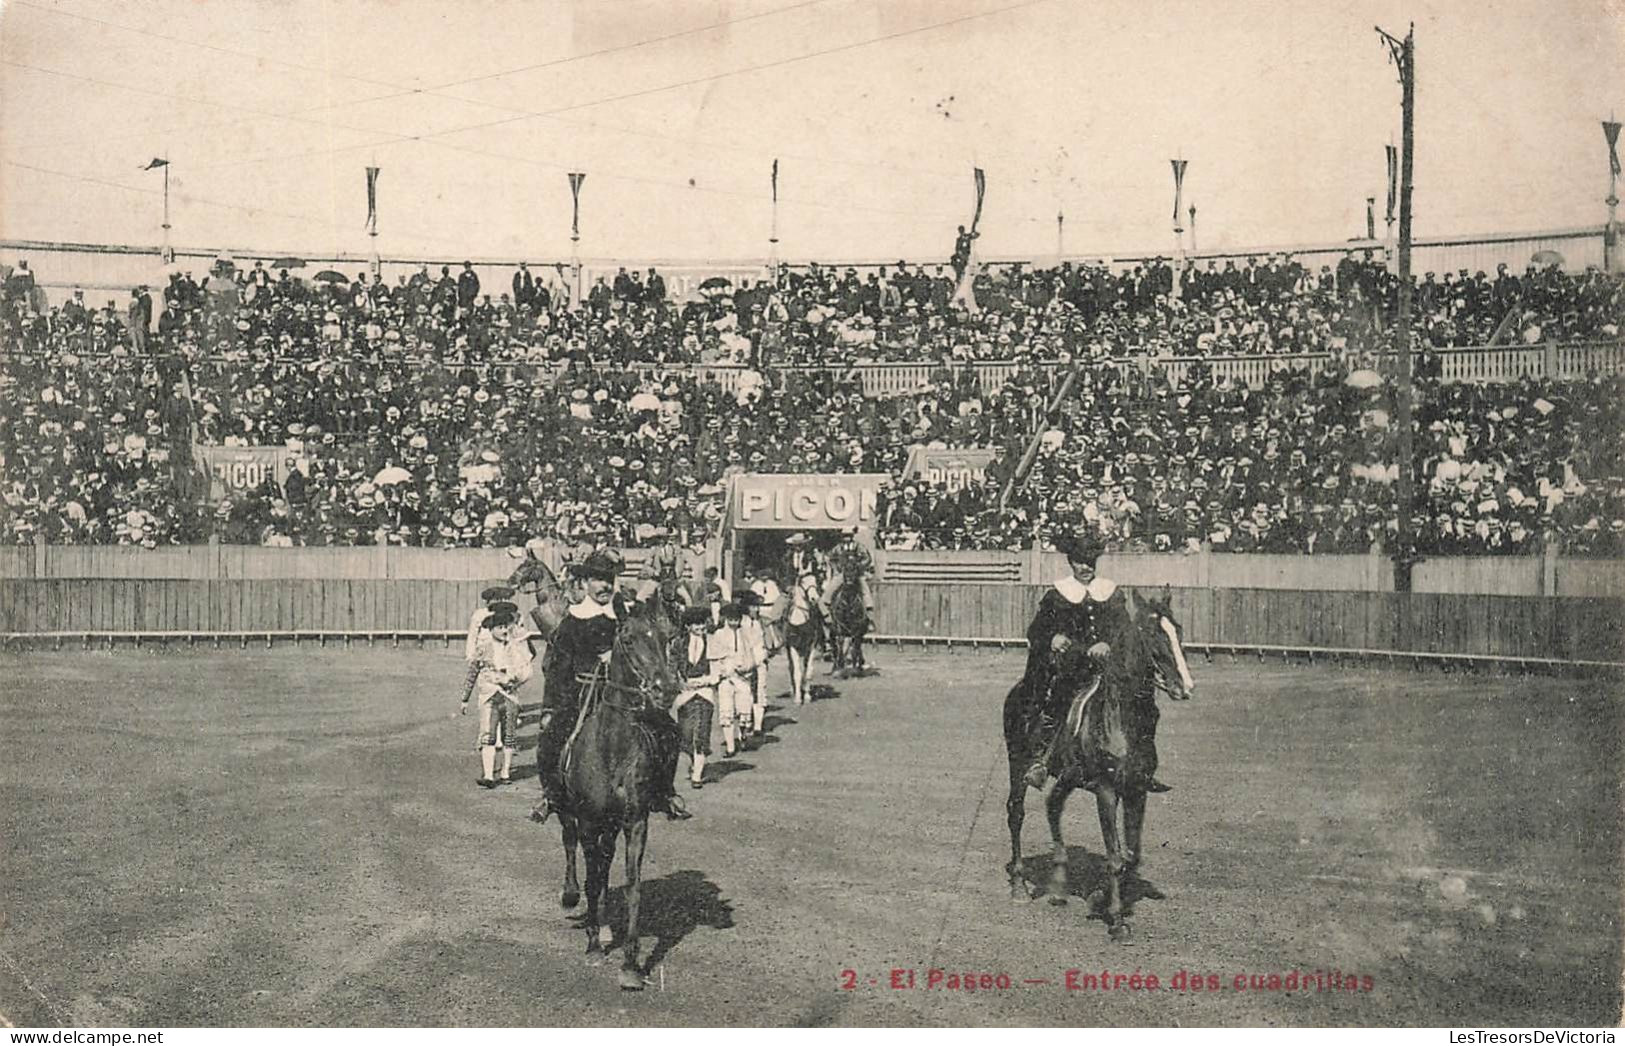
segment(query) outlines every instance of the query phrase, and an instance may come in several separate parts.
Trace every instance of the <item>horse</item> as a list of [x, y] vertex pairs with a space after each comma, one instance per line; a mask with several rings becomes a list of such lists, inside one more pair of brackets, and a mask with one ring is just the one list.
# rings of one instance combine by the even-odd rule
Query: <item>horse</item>
[[[1137, 600], [1131, 592], [1126, 594], [1127, 614], [1120, 619], [1118, 633], [1107, 640], [1112, 649], [1091, 693], [1075, 663], [1064, 665], [1054, 678], [1079, 680], [1060, 739], [1061, 770], [1045, 799], [1053, 846], [1053, 862], [1049, 887], [1051, 904], [1066, 904], [1068, 854], [1061, 835], [1061, 818], [1068, 795], [1079, 787], [1095, 792], [1108, 868], [1106, 887], [1090, 896], [1092, 902], [1103, 896], [1103, 909], [1111, 939], [1124, 940], [1130, 932], [1121, 901], [1121, 879], [1139, 867], [1147, 788], [1156, 769], [1155, 732], [1159, 714], [1155, 698], [1158, 690], [1175, 700], [1189, 700], [1194, 690], [1180, 639], [1180, 627], [1169, 607], [1169, 591], [1166, 586], [1160, 598]], [[1010, 787], [1007, 809], [1012, 858], [1006, 867], [1013, 900], [1031, 900], [1040, 890], [1026, 879], [1021, 848], [1027, 770], [1035, 754], [1027, 726], [1027, 698], [1019, 684], [1008, 694], [1004, 707], [1004, 732], [1009, 761]], [[1118, 834], [1118, 806], [1123, 810], [1123, 839]], [[1076, 648], [1062, 656], [1080, 658], [1088, 656]]]
[[678, 689], [660, 629], [650, 615], [629, 616], [618, 631], [607, 668], [597, 673], [579, 712], [575, 729], [561, 754], [565, 799], [559, 813], [566, 859], [562, 906], [571, 910], [580, 900], [575, 853], [579, 842], [586, 856], [586, 922], [588, 965], [599, 965], [614, 936], [608, 927], [600, 927], [600, 905], [606, 895], [618, 832], [626, 836], [625, 858], [627, 923], [619, 981], [622, 990], [640, 991], [647, 980], [638, 966], [640, 875], [647, 840], [651, 793], [658, 775], [658, 758], [637, 717], [650, 702], [669, 701]]
[[796, 705], [804, 705], [809, 699], [808, 686], [809, 670], [821, 629], [817, 584], [813, 576], [809, 572], [798, 579], [791, 579], [784, 589], [789, 593], [789, 608], [783, 617], [784, 641], [790, 673], [791, 696]]
[[860, 676], [864, 673], [863, 639], [869, 628], [868, 613], [863, 602], [860, 581], [857, 575], [849, 578], [837, 573], [832, 579], [835, 590], [829, 601], [829, 626], [833, 656], [832, 672], [838, 675], [853, 672]]
[[567, 588], [546, 564], [533, 556], [527, 556], [509, 577], [509, 584], [518, 591], [533, 596], [537, 603], [529, 613], [537, 630], [534, 637], [546, 643], [567, 614], [570, 600]]

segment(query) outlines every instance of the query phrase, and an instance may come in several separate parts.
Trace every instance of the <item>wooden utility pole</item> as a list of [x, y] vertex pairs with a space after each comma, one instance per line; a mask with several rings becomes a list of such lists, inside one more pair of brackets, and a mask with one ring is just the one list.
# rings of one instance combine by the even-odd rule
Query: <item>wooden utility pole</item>
[[1399, 293], [1396, 335], [1399, 363], [1396, 403], [1398, 434], [1398, 467], [1396, 507], [1398, 532], [1393, 554], [1395, 591], [1410, 592], [1416, 542], [1412, 531], [1414, 454], [1412, 427], [1412, 368], [1411, 345], [1412, 280], [1411, 273], [1413, 162], [1414, 152], [1415, 79], [1414, 23], [1402, 42], [1378, 28], [1398, 68], [1402, 92], [1402, 135], [1399, 213], [1398, 267]]

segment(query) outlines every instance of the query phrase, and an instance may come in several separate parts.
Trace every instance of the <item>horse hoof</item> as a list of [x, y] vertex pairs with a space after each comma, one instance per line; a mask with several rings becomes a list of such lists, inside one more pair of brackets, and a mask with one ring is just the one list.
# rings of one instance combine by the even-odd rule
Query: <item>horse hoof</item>
[[566, 890], [561, 895], [560, 901], [561, 907], [565, 910], [570, 910], [577, 906], [580, 900], [579, 892], [572, 890]]
[[1104, 903], [1105, 895], [1102, 889], [1097, 889], [1088, 894], [1087, 899], [1088, 904], [1093, 907], [1098, 907]]
[[593, 948], [588, 951], [585, 961], [588, 967], [596, 967], [600, 966], [605, 962], [606, 956], [600, 949]]
[[1029, 886], [1019, 883], [1013, 881], [1010, 885], [1010, 898], [1013, 903], [1022, 904], [1030, 903], [1033, 899], [1033, 894]]
[[623, 969], [619, 973], [619, 986], [622, 991], [642, 991], [649, 980], [634, 969]]
[[1131, 926], [1125, 921], [1110, 926], [1108, 932], [1111, 939], [1120, 943], [1128, 940], [1132, 934]]
[[613, 942], [613, 932], [611, 928], [607, 926], [601, 926], [598, 931], [598, 940], [601, 946], [607, 949]]
[[1068, 903], [1068, 899], [1064, 892], [1057, 892], [1049, 895], [1049, 903], [1053, 906], [1063, 906]]

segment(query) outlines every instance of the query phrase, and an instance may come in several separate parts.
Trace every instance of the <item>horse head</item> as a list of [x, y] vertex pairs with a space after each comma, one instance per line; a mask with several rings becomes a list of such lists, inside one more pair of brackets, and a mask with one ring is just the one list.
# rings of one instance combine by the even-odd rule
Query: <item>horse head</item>
[[679, 684], [668, 655], [669, 641], [654, 614], [647, 610], [629, 615], [617, 632], [609, 667], [609, 680], [619, 688], [639, 693], [646, 702], [658, 704], [676, 694]]
[[1171, 589], [1166, 585], [1158, 597], [1136, 597], [1129, 591], [1127, 598], [1130, 618], [1141, 639], [1150, 663], [1155, 687], [1173, 700], [1188, 700], [1194, 695], [1194, 685], [1183, 649], [1180, 624], [1171, 611]]
[[530, 614], [538, 629], [539, 639], [549, 640], [568, 613], [568, 601], [565, 588], [551, 569], [539, 560], [532, 560], [525, 568], [526, 576], [520, 587], [522, 591], [532, 594], [538, 603]]

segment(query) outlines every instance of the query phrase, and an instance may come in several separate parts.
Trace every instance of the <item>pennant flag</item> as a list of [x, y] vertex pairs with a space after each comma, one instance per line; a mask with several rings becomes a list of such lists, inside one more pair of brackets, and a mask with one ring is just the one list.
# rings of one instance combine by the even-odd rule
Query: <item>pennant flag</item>
[[573, 200], [572, 238], [579, 238], [579, 195], [586, 176], [585, 172], [569, 172], [568, 177], [571, 188]]
[[970, 230], [972, 235], [976, 234], [985, 196], [986, 182], [984, 169], [974, 168], [974, 178], [976, 193], [976, 205]]
[[[161, 167], [166, 167], [170, 163], [165, 158], [154, 158], [148, 164], [141, 168], [141, 170], [149, 170]], [[1615, 125], [1617, 134], [1617, 125]]]
[[1375, 239], [1375, 222], [1374, 213], [1375, 197], [1367, 197], [1367, 239]]
[[1395, 220], [1395, 214], [1397, 199], [1398, 150], [1393, 144], [1385, 145], [1387, 165], [1388, 183], [1386, 217], [1386, 222], [1391, 225]]
[[381, 168], [369, 165], [366, 169], [366, 184], [368, 215], [367, 226], [371, 232], [376, 233], [377, 218], [376, 195], [377, 180]]
[[771, 181], [772, 189], [772, 200], [776, 205], [777, 199], [777, 187], [779, 168], [779, 160], [775, 158], [772, 165]]
[[1175, 192], [1173, 211], [1173, 222], [1177, 230], [1180, 223], [1180, 216], [1183, 179], [1188, 161], [1181, 159], [1175, 159], [1170, 161], [1173, 173]]
[[1603, 128], [1610, 152], [1610, 165], [1612, 175], [1617, 176], [1622, 172], [1621, 162], [1617, 150], [1617, 144], [1621, 128], [1620, 122], [1603, 121]]

